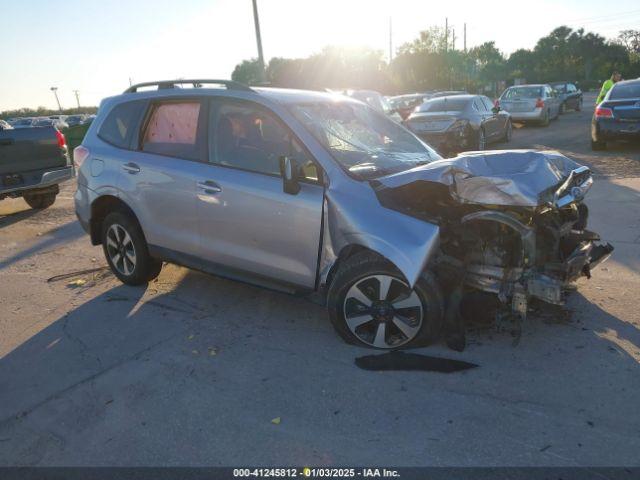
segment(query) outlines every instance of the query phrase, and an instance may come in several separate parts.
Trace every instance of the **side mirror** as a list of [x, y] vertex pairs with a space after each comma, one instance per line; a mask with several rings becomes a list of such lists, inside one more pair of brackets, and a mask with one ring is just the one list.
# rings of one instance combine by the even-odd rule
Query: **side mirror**
[[299, 167], [298, 162], [294, 159], [282, 155], [279, 159], [281, 175], [283, 179], [283, 192], [293, 195], [297, 194], [300, 190], [299, 177], [298, 179]]

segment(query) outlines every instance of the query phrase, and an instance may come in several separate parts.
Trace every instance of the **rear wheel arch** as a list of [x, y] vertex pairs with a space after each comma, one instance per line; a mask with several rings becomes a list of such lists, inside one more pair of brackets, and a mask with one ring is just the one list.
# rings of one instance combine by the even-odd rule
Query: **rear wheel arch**
[[102, 223], [109, 213], [118, 211], [126, 214], [136, 221], [140, 226], [140, 224], [134, 212], [126, 203], [116, 196], [110, 195], [104, 195], [97, 198], [91, 205], [90, 234], [92, 245], [98, 245], [102, 243]]

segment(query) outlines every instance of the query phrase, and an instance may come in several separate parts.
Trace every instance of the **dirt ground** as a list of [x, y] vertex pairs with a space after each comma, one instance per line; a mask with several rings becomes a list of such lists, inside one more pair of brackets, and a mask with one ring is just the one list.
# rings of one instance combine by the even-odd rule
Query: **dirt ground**
[[92, 247], [74, 217], [72, 201], [75, 184], [67, 182], [53, 208], [35, 213], [21, 200], [0, 201], [0, 465], [217, 465], [548, 466], [640, 465], [640, 208], [640, 147], [620, 144], [596, 154], [589, 150], [590, 103], [585, 101], [585, 112], [569, 112], [546, 128], [527, 126], [516, 129], [511, 147], [554, 148], [593, 168], [598, 178], [588, 198], [592, 227], [616, 247], [613, 257], [594, 271], [592, 280], [580, 280], [565, 309], [531, 315], [516, 346], [510, 333], [492, 327], [470, 331], [468, 349], [458, 354], [439, 344], [416, 352], [477, 363], [479, 368], [450, 374], [419, 372], [374, 372], [358, 369], [353, 360], [372, 351], [344, 344], [333, 331], [323, 308], [309, 301], [167, 265], [158, 279], [145, 288], [123, 287], [106, 269], [101, 247]]

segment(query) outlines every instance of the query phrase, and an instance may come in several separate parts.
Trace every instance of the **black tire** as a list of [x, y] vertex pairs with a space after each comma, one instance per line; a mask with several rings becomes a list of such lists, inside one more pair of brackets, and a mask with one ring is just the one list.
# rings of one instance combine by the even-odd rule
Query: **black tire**
[[591, 143], [591, 149], [594, 151], [601, 151], [606, 150], [606, 143], [605, 141], [593, 140], [592, 138]]
[[[339, 268], [329, 288], [327, 302], [330, 320], [335, 329], [347, 343], [382, 349], [395, 349], [422, 346], [434, 342], [439, 337], [442, 328], [444, 304], [440, 288], [435, 278], [428, 272], [423, 273], [412, 290], [410, 290], [398, 269], [388, 261], [372, 252], [361, 252], [346, 260]], [[385, 346], [376, 346], [373, 338], [369, 343], [363, 339], [368, 334], [373, 334], [384, 321], [377, 318], [371, 313], [372, 318], [354, 329], [361, 337], [353, 332], [347, 323], [345, 308], [351, 300], [347, 295], [358, 282], [376, 281], [372, 276], [394, 277], [388, 292], [400, 293], [399, 297], [390, 297], [393, 303], [411, 299], [401, 296], [405, 291], [414, 298], [416, 294], [420, 304], [419, 315], [414, 316], [420, 318], [412, 328], [417, 331], [411, 337], [401, 332], [394, 320], [387, 319], [389, 343], [385, 340]], [[395, 312], [402, 311], [402, 317], [411, 317], [411, 309], [419, 307], [410, 307], [406, 309], [401, 307], [397, 310], [392, 309], [391, 317], [395, 318]], [[354, 313], [366, 316], [374, 309], [380, 311], [374, 302], [369, 308], [362, 304], [365, 309]], [[381, 286], [378, 282], [378, 294]]]
[[549, 125], [550, 121], [550, 119], [549, 110], [546, 110], [543, 118], [540, 122], [540, 125], [544, 127], [546, 127]]
[[57, 193], [45, 193], [35, 194], [25, 193], [23, 196], [24, 199], [29, 206], [34, 209], [45, 209], [53, 205], [56, 199]]
[[511, 141], [512, 136], [513, 128], [511, 120], [507, 120], [507, 123], [505, 127], [505, 133], [503, 137], [503, 142], [508, 143]]
[[[101, 238], [104, 253], [111, 270], [120, 281], [128, 285], [143, 285], [157, 277], [162, 269], [162, 262], [151, 257], [148, 250], [148, 246], [141, 228], [136, 219], [129, 214], [122, 212], [112, 212], [106, 216], [102, 224], [102, 231]], [[124, 241], [114, 247], [113, 242], [124, 236], [115, 234], [114, 231], [119, 231], [120, 227], [131, 238], [125, 247]], [[127, 254], [132, 252], [135, 261], [132, 262]], [[116, 257], [117, 253], [121, 257]]]
[[576, 106], [575, 111], [580, 112], [582, 109], [583, 100], [581, 99], [577, 102]]

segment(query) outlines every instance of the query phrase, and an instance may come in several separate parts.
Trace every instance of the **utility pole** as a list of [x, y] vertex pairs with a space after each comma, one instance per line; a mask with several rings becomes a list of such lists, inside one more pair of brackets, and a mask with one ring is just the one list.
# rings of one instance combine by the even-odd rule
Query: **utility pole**
[[80, 109], [79, 95], [79, 91], [77, 90], [73, 90], [74, 93], [76, 98], [77, 104], [78, 109]]
[[464, 51], [466, 54], [467, 50], [467, 36], [466, 21], [464, 24]]
[[455, 45], [456, 41], [455, 28], [453, 28], [452, 31], [452, 50], [455, 51]]
[[389, 17], [389, 63], [390, 65], [393, 59], [392, 42], [392, 17]]
[[445, 52], [449, 51], [448, 50], [448, 19], [446, 16], [445, 21]]
[[57, 93], [58, 87], [51, 87], [50, 89], [54, 94], [58, 107], [59, 110], [62, 114], [62, 109]]
[[259, 18], [258, 13], [257, 0], [252, 0], [253, 6], [253, 10], [255, 29], [256, 37], [258, 52], [258, 60], [260, 69], [260, 73], [262, 81], [266, 81], [265, 74], [265, 68], [261, 37], [260, 30]]

